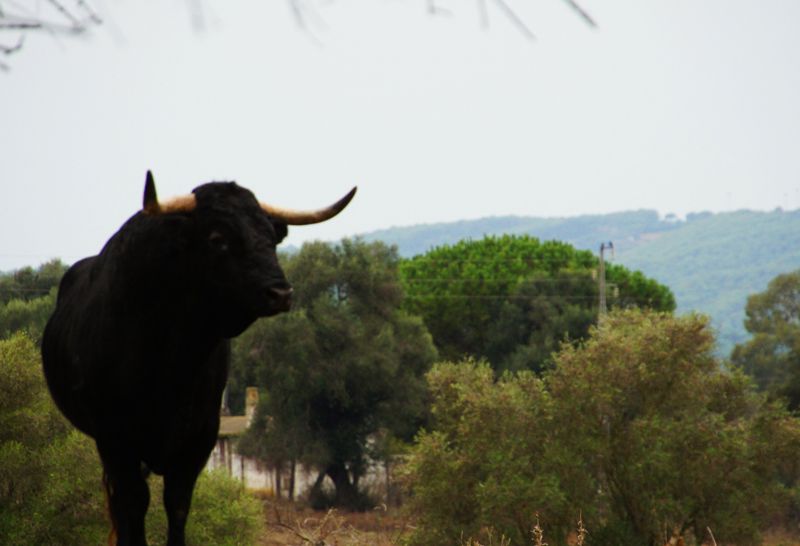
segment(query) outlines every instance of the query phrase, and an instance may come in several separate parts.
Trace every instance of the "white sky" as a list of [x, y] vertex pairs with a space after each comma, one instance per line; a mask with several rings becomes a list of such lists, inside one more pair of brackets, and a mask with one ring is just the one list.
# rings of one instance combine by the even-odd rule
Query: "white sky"
[[[510, 214], [556, 216], [650, 208], [666, 213], [800, 207], [800, 3], [796, 0], [582, 0], [601, 27], [592, 31], [560, 0], [508, 0], [538, 36], [536, 42], [527, 41], [489, 0], [490, 30], [482, 30], [476, 1], [436, 0], [451, 16], [427, 16], [425, 0], [340, 0], [318, 3], [320, 21], [309, 34], [298, 29], [286, 0], [205, 0], [205, 30], [194, 29], [188, 0], [96, 0], [92, 3], [107, 21], [86, 40], [29, 34], [22, 51], [4, 59], [13, 69], [0, 75], [0, 271], [60, 256], [69, 262], [98, 251], [107, 238], [140, 206], [145, 170], [153, 169], [160, 197], [185, 193], [204, 181], [234, 179], [263, 199], [285, 207], [308, 208], [329, 204], [357, 183], [360, 193], [341, 217], [319, 226], [293, 229], [287, 242], [297, 244], [312, 238], [333, 239], [386, 227]], [[0, 43], [15, 43], [16, 35], [0, 33]]]

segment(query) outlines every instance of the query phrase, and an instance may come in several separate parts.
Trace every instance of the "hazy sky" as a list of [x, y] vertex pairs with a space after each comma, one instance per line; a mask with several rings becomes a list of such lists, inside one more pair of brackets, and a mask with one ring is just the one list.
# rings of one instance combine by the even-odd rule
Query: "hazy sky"
[[[536, 34], [536, 42], [526, 40], [492, 0], [488, 0], [490, 28], [482, 31], [478, 1], [436, 0], [449, 14], [428, 16], [426, 0], [308, 0], [310, 32], [300, 31], [285, 0], [205, 0], [199, 30], [188, 0], [97, 0], [92, 3], [106, 21], [86, 39], [29, 35], [21, 52], [4, 59], [12, 69], [0, 75], [0, 271], [60, 256], [69, 262], [98, 251], [107, 238], [140, 206], [145, 171], [152, 168], [161, 197], [182, 193], [207, 180], [235, 180], [268, 202], [301, 209], [329, 204], [356, 184], [360, 194], [340, 217], [320, 226], [292, 229], [288, 243], [297, 244], [311, 238], [333, 239], [391, 226], [508, 214], [556, 216], [650, 208], [666, 213], [800, 207], [800, 3], [796, 0], [582, 0], [600, 27], [591, 29], [560, 0], [507, 0]], [[13, 44], [17, 36], [6, 32], [0, 43]]]

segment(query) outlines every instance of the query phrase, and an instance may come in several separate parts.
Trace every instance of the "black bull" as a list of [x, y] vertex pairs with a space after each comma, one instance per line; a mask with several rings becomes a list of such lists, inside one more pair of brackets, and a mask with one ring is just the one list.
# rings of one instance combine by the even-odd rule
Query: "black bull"
[[259, 203], [251, 192], [232, 183], [210, 183], [197, 187], [191, 195], [161, 204], [156, 197], [152, 176], [148, 172], [143, 210], [135, 214], [111, 237], [99, 254], [75, 263], [62, 278], [55, 310], [47, 325], [42, 344], [43, 367], [50, 391], [59, 409], [76, 427], [94, 439], [103, 465], [114, 537], [118, 546], [146, 546], [144, 520], [150, 498], [145, 476], [151, 471], [164, 476], [164, 503], [168, 519], [168, 546], [183, 546], [185, 526], [195, 482], [215, 444], [219, 425], [219, 409], [228, 371], [229, 339], [239, 334], [258, 318], [289, 310], [291, 289], [278, 263], [275, 246], [287, 235], [287, 224], [308, 224], [327, 220], [346, 206], [356, 189], [329, 208], [311, 212], [288, 211]]

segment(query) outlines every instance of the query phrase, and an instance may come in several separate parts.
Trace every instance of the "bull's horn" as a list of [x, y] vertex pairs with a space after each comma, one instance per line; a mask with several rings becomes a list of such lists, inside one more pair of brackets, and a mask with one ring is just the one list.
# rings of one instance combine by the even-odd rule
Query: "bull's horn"
[[313, 211], [297, 211], [280, 208], [264, 203], [260, 203], [262, 209], [275, 219], [280, 220], [289, 225], [308, 225], [323, 222], [335, 216], [347, 206], [357, 191], [357, 187], [354, 187], [342, 198], [331, 206], [321, 209]]
[[159, 203], [157, 197], [154, 180], [152, 173], [148, 170], [146, 176], [143, 204], [143, 212], [146, 214], [155, 214], [175, 212], [187, 212], [193, 210], [196, 206], [196, 200], [193, 194], [172, 198], [163, 203]]
[[148, 214], [154, 214], [159, 212], [159, 206], [152, 172], [149, 169], [146, 174], [146, 178], [143, 202], [143, 211]]

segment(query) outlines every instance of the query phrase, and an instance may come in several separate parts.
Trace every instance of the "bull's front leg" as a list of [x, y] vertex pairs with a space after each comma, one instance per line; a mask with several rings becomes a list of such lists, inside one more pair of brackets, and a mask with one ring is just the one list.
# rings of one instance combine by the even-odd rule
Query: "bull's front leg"
[[147, 546], [145, 531], [145, 518], [150, 498], [149, 489], [145, 477], [142, 472], [141, 462], [130, 455], [130, 450], [116, 448], [115, 444], [105, 443], [98, 441], [97, 446], [104, 468], [104, 480], [109, 500], [109, 506], [112, 523], [112, 536], [116, 535], [116, 546]]
[[185, 529], [189, 513], [194, 487], [198, 476], [205, 464], [188, 463], [174, 468], [164, 474], [164, 504], [168, 522], [168, 535], [167, 546], [185, 546]]

